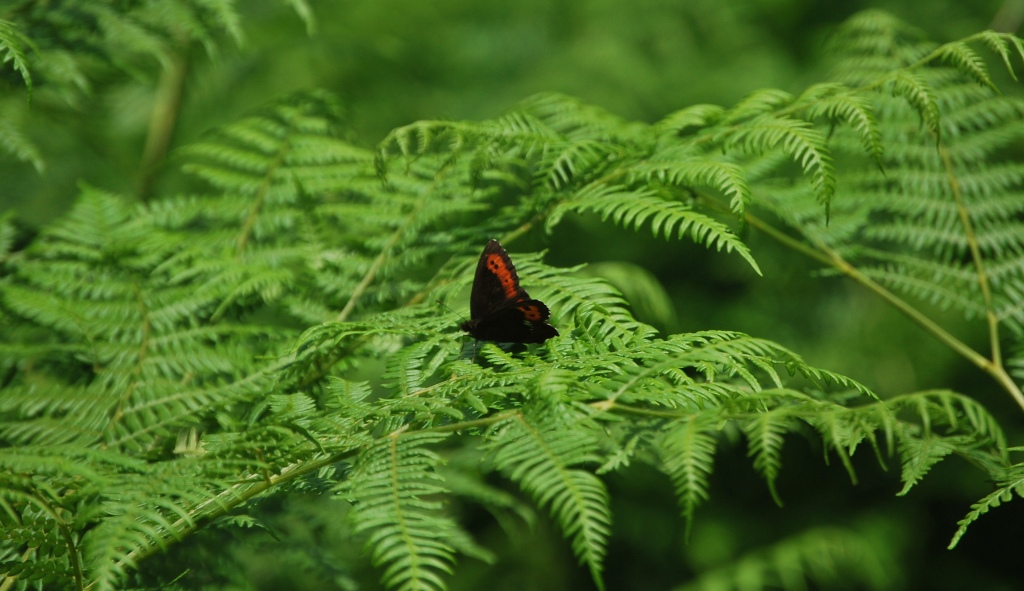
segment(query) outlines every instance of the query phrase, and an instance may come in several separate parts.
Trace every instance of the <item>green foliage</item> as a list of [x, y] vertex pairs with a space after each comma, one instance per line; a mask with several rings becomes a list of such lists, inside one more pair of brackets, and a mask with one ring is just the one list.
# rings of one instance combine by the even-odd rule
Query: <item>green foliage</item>
[[[956, 547], [967, 530], [968, 526], [979, 519], [990, 510], [998, 507], [1004, 503], [1012, 501], [1015, 495], [1024, 498], [1024, 465], [1019, 463], [1004, 467], [996, 482], [997, 488], [973, 505], [970, 512], [958, 523], [959, 527], [949, 545], [950, 550]], [[1022, 448], [1015, 448], [1010, 451], [1020, 452]]]
[[754, 589], [776, 589], [801, 591], [808, 588], [808, 582], [815, 583], [814, 588], [850, 587], [853, 582], [862, 588], [873, 589], [891, 588], [884, 558], [872, 550], [871, 539], [850, 531], [831, 528], [823, 528], [804, 532], [798, 536], [784, 540], [770, 548], [762, 548], [743, 557], [728, 567], [709, 572], [691, 584], [675, 587], [673, 591], [722, 591]]
[[446, 588], [441, 574], [451, 573], [456, 544], [452, 539], [456, 524], [441, 511], [442, 503], [432, 499], [447, 492], [443, 477], [435, 470], [443, 459], [425, 446], [441, 442], [445, 437], [428, 433], [404, 437], [398, 436], [386, 437], [362, 454], [343, 485], [345, 495], [353, 504], [354, 534], [365, 533], [375, 566], [386, 565], [382, 580], [388, 588], [409, 590]]
[[[1020, 165], [997, 157], [1022, 131], [1019, 101], [996, 94], [990, 75], [969, 44], [981, 40], [1010, 66], [1021, 41], [992, 33], [937, 48], [920, 42], [885, 14], [856, 16], [836, 42], [837, 78], [796, 95], [772, 89], [756, 92], [732, 108], [701, 105], [679, 110], [653, 125], [628, 122], [568, 96], [544, 93], [492, 121], [419, 122], [393, 131], [374, 154], [348, 141], [345, 113], [334, 96], [319, 90], [285, 97], [179, 151], [182, 169], [205, 189], [138, 205], [99, 189], [84, 186], [73, 210], [17, 250], [8, 223], [0, 227], [0, 318], [8, 339], [0, 345], [3, 394], [0, 398], [0, 566], [13, 584], [102, 589], [122, 588], [150, 558], [225, 517], [243, 525], [261, 503], [292, 492], [330, 495], [348, 507], [346, 523], [389, 589], [445, 589], [461, 557], [492, 560], [452, 507], [464, 500], [498, 512], [522, 503], [481, 481], [484, 474], [509, 483], [548, 513], [597, 587], [602, 589], [614, 518], [606, 476], [642, 463], [672, 483], [686, 528], [710, 496], [715, 454], [737, 441], [778, 504], [785, 445], [794, 433], [810, 437], [856, 479], [852, 455], [869, 446], [880, 462], [899, 457], [904, 494], [949, 454], [965, 457], [999, 482], [1000, 489], [976, 505], [955, 538], [982, 513], [1020, 491], [1020, 469], [1009, 462], [1004, 433], [984, 406], [948, 389], [881, 398], [853, 379], [818, 368], [772, 340], [721, 330], [664, 335], [634, 318], [623, 296], [610, 285], [517, 251], [515, 239], [536, 226], [551, 230], [570, 216], [592, 215], [627, 229], [734, 253], [761, 272], [740, 232], [758, 227], [854, 278], [987, 319], [997, 346], [999, 326], [1021, 337]], [[497, 235], [513, 250], [525, 287], [548, 304], [562, 336], [535, 347], [470, 346], [455, 330], [459, 320], [434, 302], [464, 302], [480, 246]], [[883, 588], [884, 563], [862, 539], [815, 531], [745, 559], [695, 585], [702, 588], [800, 587], [856, 562], [864, 585]], [[104, 25], [96, 30], [149, 56], [161, 56], [160, 36], [136, 30], [144, 15], [89, 12]], [[190, 36], [202, 41], [237, 28], [230, 6], [175, 4]], [[482, 451], [476, 482], [445, 466], [448, 459]], [[796, 238], [766, 225], [753, 212], [767, 210], [789, 225]], [[989, 364], [997, 380], [1005, 374], [997, 347]]]
[[[231, 0], [169, 0], [165, 2], [129, 2], [121, 4], [83, 0], [67, 0], [42, 4], [29, 0], [14, 0], [0, 9], [0, 56], [5, 67], [9, 64], [18, 73], [31, 96], [36, 95], [44, 108], [81, 109], [97, 85], [120, 73], [146, 79], [153, 65], [168, 70], [175, 59], [193, 44], [200, 45], [210, 56], [218, 53], [226, 40], [235, 46], [244, 42], [240, 11]], [[0, 149], [9, 156], [31, 164], [40, 173], [44, 168], [45, 160], [37, 143], [23, 126], [27, 121], [24, 104], [0, 100]], [[282, 0], [287, 4], [312, 28], [312, 17], [306, 0]], [[7, 91], [15, 90], [8, 77], [0, 77], [0, 85]]]
[[9, 64], [21, 77], [30, 93], [32, 88], [32, 81], [25, 50], [31, 48], [31, 42], [19, 32], [17, 27], [9, 21], [0, 20], [0, 49], [3, 53], [3, 64]]

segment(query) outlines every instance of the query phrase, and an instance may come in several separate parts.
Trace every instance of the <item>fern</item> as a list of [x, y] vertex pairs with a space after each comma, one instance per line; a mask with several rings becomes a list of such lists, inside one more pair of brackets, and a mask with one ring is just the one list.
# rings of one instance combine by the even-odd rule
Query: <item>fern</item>
[[[132, 3], [113, 5], [82, 0], [68, 0], [49, 5], [43, 10], [29, 2], [7, 2], [0, 24], [0, 59], [16, 72], [27, 89], [29, 98], [42, 97], [34, 103], [61, 116], [84, 107], [95, 91], [104, 89], [111, 81], [107, 74], [113, 69], [140, 80], [150, 79], [155, 66], [169, 71], [175, 59], [193, 43], [201, 45], [210, 56], [218, 53], [226, 40], [237, 46], [244, 42], [240, 11], [230, 0], [169, 0], [160, 4]], [[34, 139], [32, 113], [24, 102], [6, 101], [0, 104], [0, 152], [30, 165], [41, 174], [51, 158]], [[313, 23], [308, 4], [303, 0], [287, 0], [294, 10], [311, 28]]]
[[691, 420], [677, 421], [664, 435], [665, 441], [660, 447], [663, 451], [662, 463], [665, 471], [672, 479], [687, 526], [687, 536], [689, 536], [695, 513], [697, 507], [709, 498], [709, 480], [717, 443], [712, 424], [708, 415], [697, 415]]
[[0, 20], [0, 48], [3, 52], [3, 64], [10, 62], [11, 66], [22, 78], [31, 96], [32, 84], [31, 74], [29, 70], [26, 48], [31, 49], [31, 42], [19, 32], [18, 28], [14, 23]]
[[[968, 527], [989, 511], [1013, 500], [1015, 494], [1019, 497], [1024, 497], [1024, 466], [1018, 463], [1006, 468], [996, 481], [997, 488], [971, 506], [971, 510], [963, 519], [958, 522], [958, 528], [949, 544], [949, 549], [955, 548], [965, 534]], [[1021, 448], [1016, 448], [1011, 451], [1019, 452]]]
[[[962, 520], [960, 531], [1020, 487], [1003, 432], [983, 406], [961, 394], [939, 389], [883, 399], [855, 380], [808, 364], [800, 355], [767, 339], [725, 330], [663, 335], [634, 317], [624, 296], [602, 280], [544, 264], [542, 254], [514, 253], [525, 287], [548, 304], [562, 335], [530, 349], [469, 344], [436, 299], [464, 311], [480, 243], [494, 235], [519, 251], [518, 236], [581, 215], [735, 254], [760, 271], [740, 232], [753, 226], [859, 280], [897, 303], [894, 291], [979, 317], [1017, 337], [1022, 330], [1018, 185], [1024, 172], [995, 155], [1019, 137], [1019, 104], [994, 92], [988, 75], [968, 45], [927, 46], [886, 16], [867, 12], [849, 25], [836, 79], [795, 94], [770, 89], [756, 92], [732, 108], [703, 105], [681, 109], [653, 125], [629, 122], [568, 96], [539, 94], [492, 121], [422, 122], [394, 130], [374, 152], [348, 142], [346, 116], [337, 99], [322, 90], [286, 97], [181, 149], [176, 156], [198, 189], [143, 205], [85, 186], [74, 208], [23, 249], [14, 246], [9, 225], [0, 226], [0, 319], [10, 340], [1, 345], [0, 442], [1, 564], [5, 575], [65, 587], [112, 589], [124, 586], [151, 557], [229, 514], [242, 524], [261, 501], [292, 492], [331, 495], [347, 506], [348, 534], [363, 541], [387, 589], [445, 589], [462, 556], [490, 560], [451, 508], [456, 499], [533, 519], [529, 504], [547, 512], [597, 586], [602, 589], [614, 522], [604, 475], [646, 463], [672, 483], [688, 531], [708, 495], [718, 450], [739, 445], [779, 504], [785, 445], [794, 433], [812, 436], [856, 478], [851, 456], [868, 446], [880, 462], [899, 457], [905, 494], [939, 461], [956, 453], [998, 478], [1000, 488]], [[789, 565], [818, 582], [847, 555], [868, 556], [854, 538], [811, 534], [706, 579], [727, 586], [753, 572], [759, 582], [797, 589], [805, 577], [786, 577]], [[89, 9], [99, 35], [113, 35], [136, 50], [122, 59], [163, 55], [162, 29], [139, 27], [149, 13], [124, 15], [102, 6]], [[191, 35], [204, 42], [238, 29], [230, 6], [174, 3]], [[513, 491], [461, 475], [450, 460], [468, 457]], [[1021, 42], [989, 33], [975, 38], [1010, 63]], [[771, 211], [795, 233], [786, 235], [753, 213]], [[987, 367], [1004, 370], [996, 351]], [[862, 577], [875, 585], [877, 568]]]
[[[987, 373], [1024, 409], [1024, 395], [1009, 370], [1016, 362], [1002, 353], [1007, 338], [1014, 350], [1021, 334], [1021, 234], [1019, 230], [1021, 165], [1007, 158], [1008, 149], [1021, 139], [1021, 101], [999, 93], [977, 47], [993, 50], [1013, 76], [1014, 58], [1021, 59], [1020, 42], [1016, 37], [988, 32], [937, 47], [919, 39], [917, 33], [884, 13], [871, 11], [856, 16], [835, 38], [835, 81], [794, 101], [773, 103], [788, 115], [827, 116], [834, 121], [841, 112], [853, 128], [837, 125], [829, 139], [829, 151], [834, 155], [837, 192], [832, 213], [823, 220], [814, 201], [822, 193], [815, 180], [805, 187], [789, 183], [780, 158], [757, 164], [757, 178], [749, 180], [755, 204], [780, 217], [799, 238], [794, 239], [755, 216], [747, 216], [750, 224], [856, 281], [901, 310], [931, 334]], [[941, 310], [956, 310], [970, 320], [983, 320], [988, 333], [988, 352], [981, 352], [917, 308], [913, 301], [927, 302]], [[941, 457], [943, 445], [937, 440], [932, 448], [918, 450], [935, 458]], [[828, 92], [827, 108], [806, 100]], [[925, 471], [927, 462], [914, 469]]]
[[421, 434], [407, 437], [399, 435], [385, 438], [360, 456], [344, 486], [343, 494], [354, 503], [356, 509], [352, 512], [355, 534], [369, 532], [367, 544], [373, 549], [373, 560], [376, 565], [386, 565], [382, 580], [388, 588], [407, 590], [445, 589], [441, 573], [451, 573], [455, 544], [449, 539], [456, 524], [439, 513], [442, 504], [427, 499], [445, 492], [442, 478], [435, 470], [441, 457], [425, 448], [428, 443], [436, 443], [444, 438], [436, 435]]
[[692, 583], [676, 587], [676, 591], [762, 589], [804, 590], [811, 581], [824, 588], [831, 586], [849, 586], [853, 581], [867, 589], [886, 589], [891, 567], [885, 557], [880, 555], [869, 538], [852, 531], [836, 528], [822, 528], [807, 531], [787, 539], [771, 547], [761, 549], [739, 558], [734, 564], [706, 573]]
[[493, 463], [534, 498], [538, 505], [549, 508], [567, 536], [571, 538], [574, 552], [579, 560], [587, 565], [598, 588], [603, 588], [601, 573], [611, 521], [607, 491], [599, 479], [589, 471], [577, 469], [576, 465], [597, 462], [596, 442], [588, 430], [573, 429], [571, 425], [558, 422], [533, 422], [525, 416], [517, 416], [496, 425], [489, 437]]

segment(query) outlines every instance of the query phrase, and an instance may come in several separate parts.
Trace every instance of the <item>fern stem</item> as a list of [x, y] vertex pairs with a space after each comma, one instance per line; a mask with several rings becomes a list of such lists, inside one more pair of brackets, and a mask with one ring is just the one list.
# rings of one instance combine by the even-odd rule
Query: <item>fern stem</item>
[[151, 323], [149, 312], [144, 299], [141, 286], [136, 282], [132, 282], [133, 291], [142, 321], [140, 340], [134, 366], [130, 372], [131, 380], [119, 397], [116, 406], [111, 413], [107, 428], [109, 434], [113, 436], [117, 425], [124, 418], [125, 408], [132, 398], [134, 393], [140, 382], [150, 343]]
[[[35, 494], [28, 494], [27, 500], [48, 515], [55, 522], [68, 549], [68, 557], [76, 584], [76, 589], [83, 591], [84, 576], [74, 536], [69, 526], [55, 507], [45, 499]], [[10, 588], [8, 581], [14, 582], [17, 577], [7, 577], [0, 587], [0, 591]]]
[[[173, 522], [160, 541], [130, 551], [116, 563], [120, 569], [136, 565], [154, 553], [165, 550], [173, 542], [180, 541], [219, 517], [227, 514], [235, 508], [273, 487], [292, 480], [338, 462], [350, 454], [346, 452], [324, 457], [308, 462], [299, 462], [282, 468], [277, 475], [272, 475], [266, 480], [262, 474], [252, 474], [253, 479], [244, 481], [222, 491], [213, 497], [195, 506], [189, 515], [197, 518], [182, 517]], [[88, 585], [85, 589], [95, 588], [95, 582]]]
[[149, 199], [156, 177], [167, 154], [170, 146], [180, 111], [188, 67], [187, 47], [170, 55], [168, 66], [163, 69], [158, 83], [153, 110], [151, 114], [140, 166], [140, 178], [138, 184], [137, 194], [140, 200], [145, 202]]
[[352, 312], [361, 296], [369, 287], [373, 282], [377, 273], [386, 261], [392, 248], [396, 244], [403, 233], [401, 228], [393, 233], [364, 276], [351, 295], [345, 306], [335, 319], [336, 322], [345, 322]]
[[391, 235], [358, 285], [353, 292], [345, 306], [335, 319], [336, 322], [345, 322], [351, 314], [360, 298], [374, 281], [378, 272], [390, 255], [392, 249], [404, 235], [409, 224], [416, 219], [417, 215], [425, 204], [427, 198], [425, 194], [409, 214], [406, 219]]
[[990, 339], [991, 359], [996, 368], [1002, 369], [1002, 358], [999, 340], [999, 322], [992, 304], [992, 297], [989, 279], [973, 225], [963, 201], [962, 191], [947, 149], [940, 146], [939, 151], [946, 173], [958, 214], [966, 236], [972, 259], [978, 277], [978, 281], [985, 307]]
[[1001, 365], [985, 357], [944, 329], [906, 301], [865, 275], [834, 251], [822, 244], [812, 247], [780, 231], [748, 212], [745, 216], [746, 222], [786, 246], [834, 268], [880, 297], [957, 353], [993, 377], [1007, 391], [1024, 411], [1024, 395]]
[[[241, 232], [236, 241], [236, 258], [240, 260], [246, 249], [258, 219], [274, 181], [275, 172], [283, 166], [292, 147], [290, 139], [294, 131], [294, 120], [289, 128], [281, 134], [282, 140], [273, 161], [267, 166], [261, 181], [254, 196], [254, 201], [247, 213]], [[213, 320], [219, 319], [219, 314], [215, 314]]]
[[74, 541], [74, 537], [66, 522], [62, 519], [58, 519], [57, 523], [68, 548], [69, 560], [75, 577], [76, 587], [79, 591], [83, 591], [84, 579], [84, 575], [78, 553], [78, 548]]
[[517, 415], [521, 414], [521, 409], [515, 408], [477, 419], [448, 424], [420, 430], [417, 432], [426, 433], [446, 433], [463, 431], [470, 429], [486, 427]]

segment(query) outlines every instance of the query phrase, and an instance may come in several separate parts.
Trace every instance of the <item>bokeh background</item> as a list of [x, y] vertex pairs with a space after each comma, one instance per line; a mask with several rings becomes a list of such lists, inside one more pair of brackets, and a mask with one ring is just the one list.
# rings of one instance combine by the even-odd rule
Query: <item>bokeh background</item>
[[[1024, 0], [891, 0], [887, 1], [723, 0], [351, 0], [312, 2], [315, 31], [286, 2], [240, 2], [242, 43], [225, 38], [189, 47], [178, 65], [138, 59], [129, 64], [98, 63], [84, 72], [84, 83], [68, 86], [37, 84], [30, 103], [9, 71], [0, 105], [38, 150], [44, 169], [9, 157], [0, 158], [0, 212], [12, 215], [27, 236], [69, 208], [83, 183], [135, 199], [157, 199], [194, 189], [175, 163], [174, 150], [280, 96], [304, 89], [325, 88], [344, 99], [353, 143], [373, 148], [392, 128], [422, 119], [484, 119], [494, 117], [534, 93], [552, 91], [570, 94], [633, 121], [650, 122], [696, 102], [730, 105], [756, 89], [772, 87], [795, 93], [826, 75], [823, 47], [833, 29], [857, 11], [875, 7], [889, 11], [935, 41], [948, 41], [988, 28], [1017, 33], [1024, 15]], [[709, 503], [701, 509], [687, 539], [668, 479], [638, 467], [609, 478], [616, 524], [606, 572], [608, 589], [669, 589], [731, 564], [739, 557], [815, 528], [848, 528], [876, 541], [893, 589], [1024, 589], [1024, 572], [1018, 542], [1024, 526], [1024, 504], [1016, 500], [979, 520], [954, 552], [945, 550], [959, 520], [991, 487], [973, 467], [955, 458], [941, 463], [907, 497], [899, 497], [898, 459], [883, 469], [867, 451], [854, 458], [859, 480], [853, 485], [839, 462], [823, 463], [820, 446], [811, 439], [790, 438], [778, 485], [785, 507], [777, 507], [739, 445], [725, 445], [717, 458]], [[781, 342], [814, 364], [852, 376], [886, 397], [931, 388], [952, 388], [978, 399], [997, 417], [1014, 445], [1024, 442], [1024, 417], [1002, 390], [883, 303], [839, 278], [819, 276], [816, 265], [752, 232], [745, 236], [765, 275], [759, 278], [738, 257], [706, 251], [698, 245], [651, 239], [582, 217], [564, 222], [551, 235], [528, 235], [509, 250], [548, 249], [547, 262], [567, 266], [585, 262], [614, 281], [617, 270], [639, 267], [650, 273], [650, 285], [622, 285], [640, 317], [668, 333], [713, 329], [736, 330]], [[219, 531], [202, 534], [148, 567], [149, 576], [174, 575], [185, 562], [206, 588], [373, 589], [379, 574], [368, 570], [359, 547], [338, 530], [340, 503], [296, 495], [259, 508], [275, 535], [261, 529], [235, 535]], [[499, 521], [478, 508], [458, 507], [475, 536], [503, 558], [495, 567], [464, 560], [454, 589], [592, 589], [588, 574], [576, 565], [569, 547], [542, 514], [535, 523]], [[157, 171], [145, 170], [142, 154], [162, 79], [176, 66], [186, 78], [167, 158]], [[984, 326], [947, 318], [961, 337], [984, 351]], [[0, 3], [0, 19], [17, 17]], [[864, 584], [851, 576], [851, 589]]]

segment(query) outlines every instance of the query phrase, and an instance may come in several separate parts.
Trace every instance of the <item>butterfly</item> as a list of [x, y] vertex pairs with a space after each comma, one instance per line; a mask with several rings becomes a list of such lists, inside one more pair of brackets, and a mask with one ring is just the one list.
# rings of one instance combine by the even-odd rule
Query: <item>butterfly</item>
[[518, 343], [540, 343], [559, 334], [555, 328], [546, 322], [550, 315], [548, 307], [542, 302], [531, 298], [520, 285], [516, 269], [507, 253], [497, 240], [492, 239], [487, 243], [478, 262], [470, 299], [471, 319], [460, 324], [462, 329], [478, 340]]

